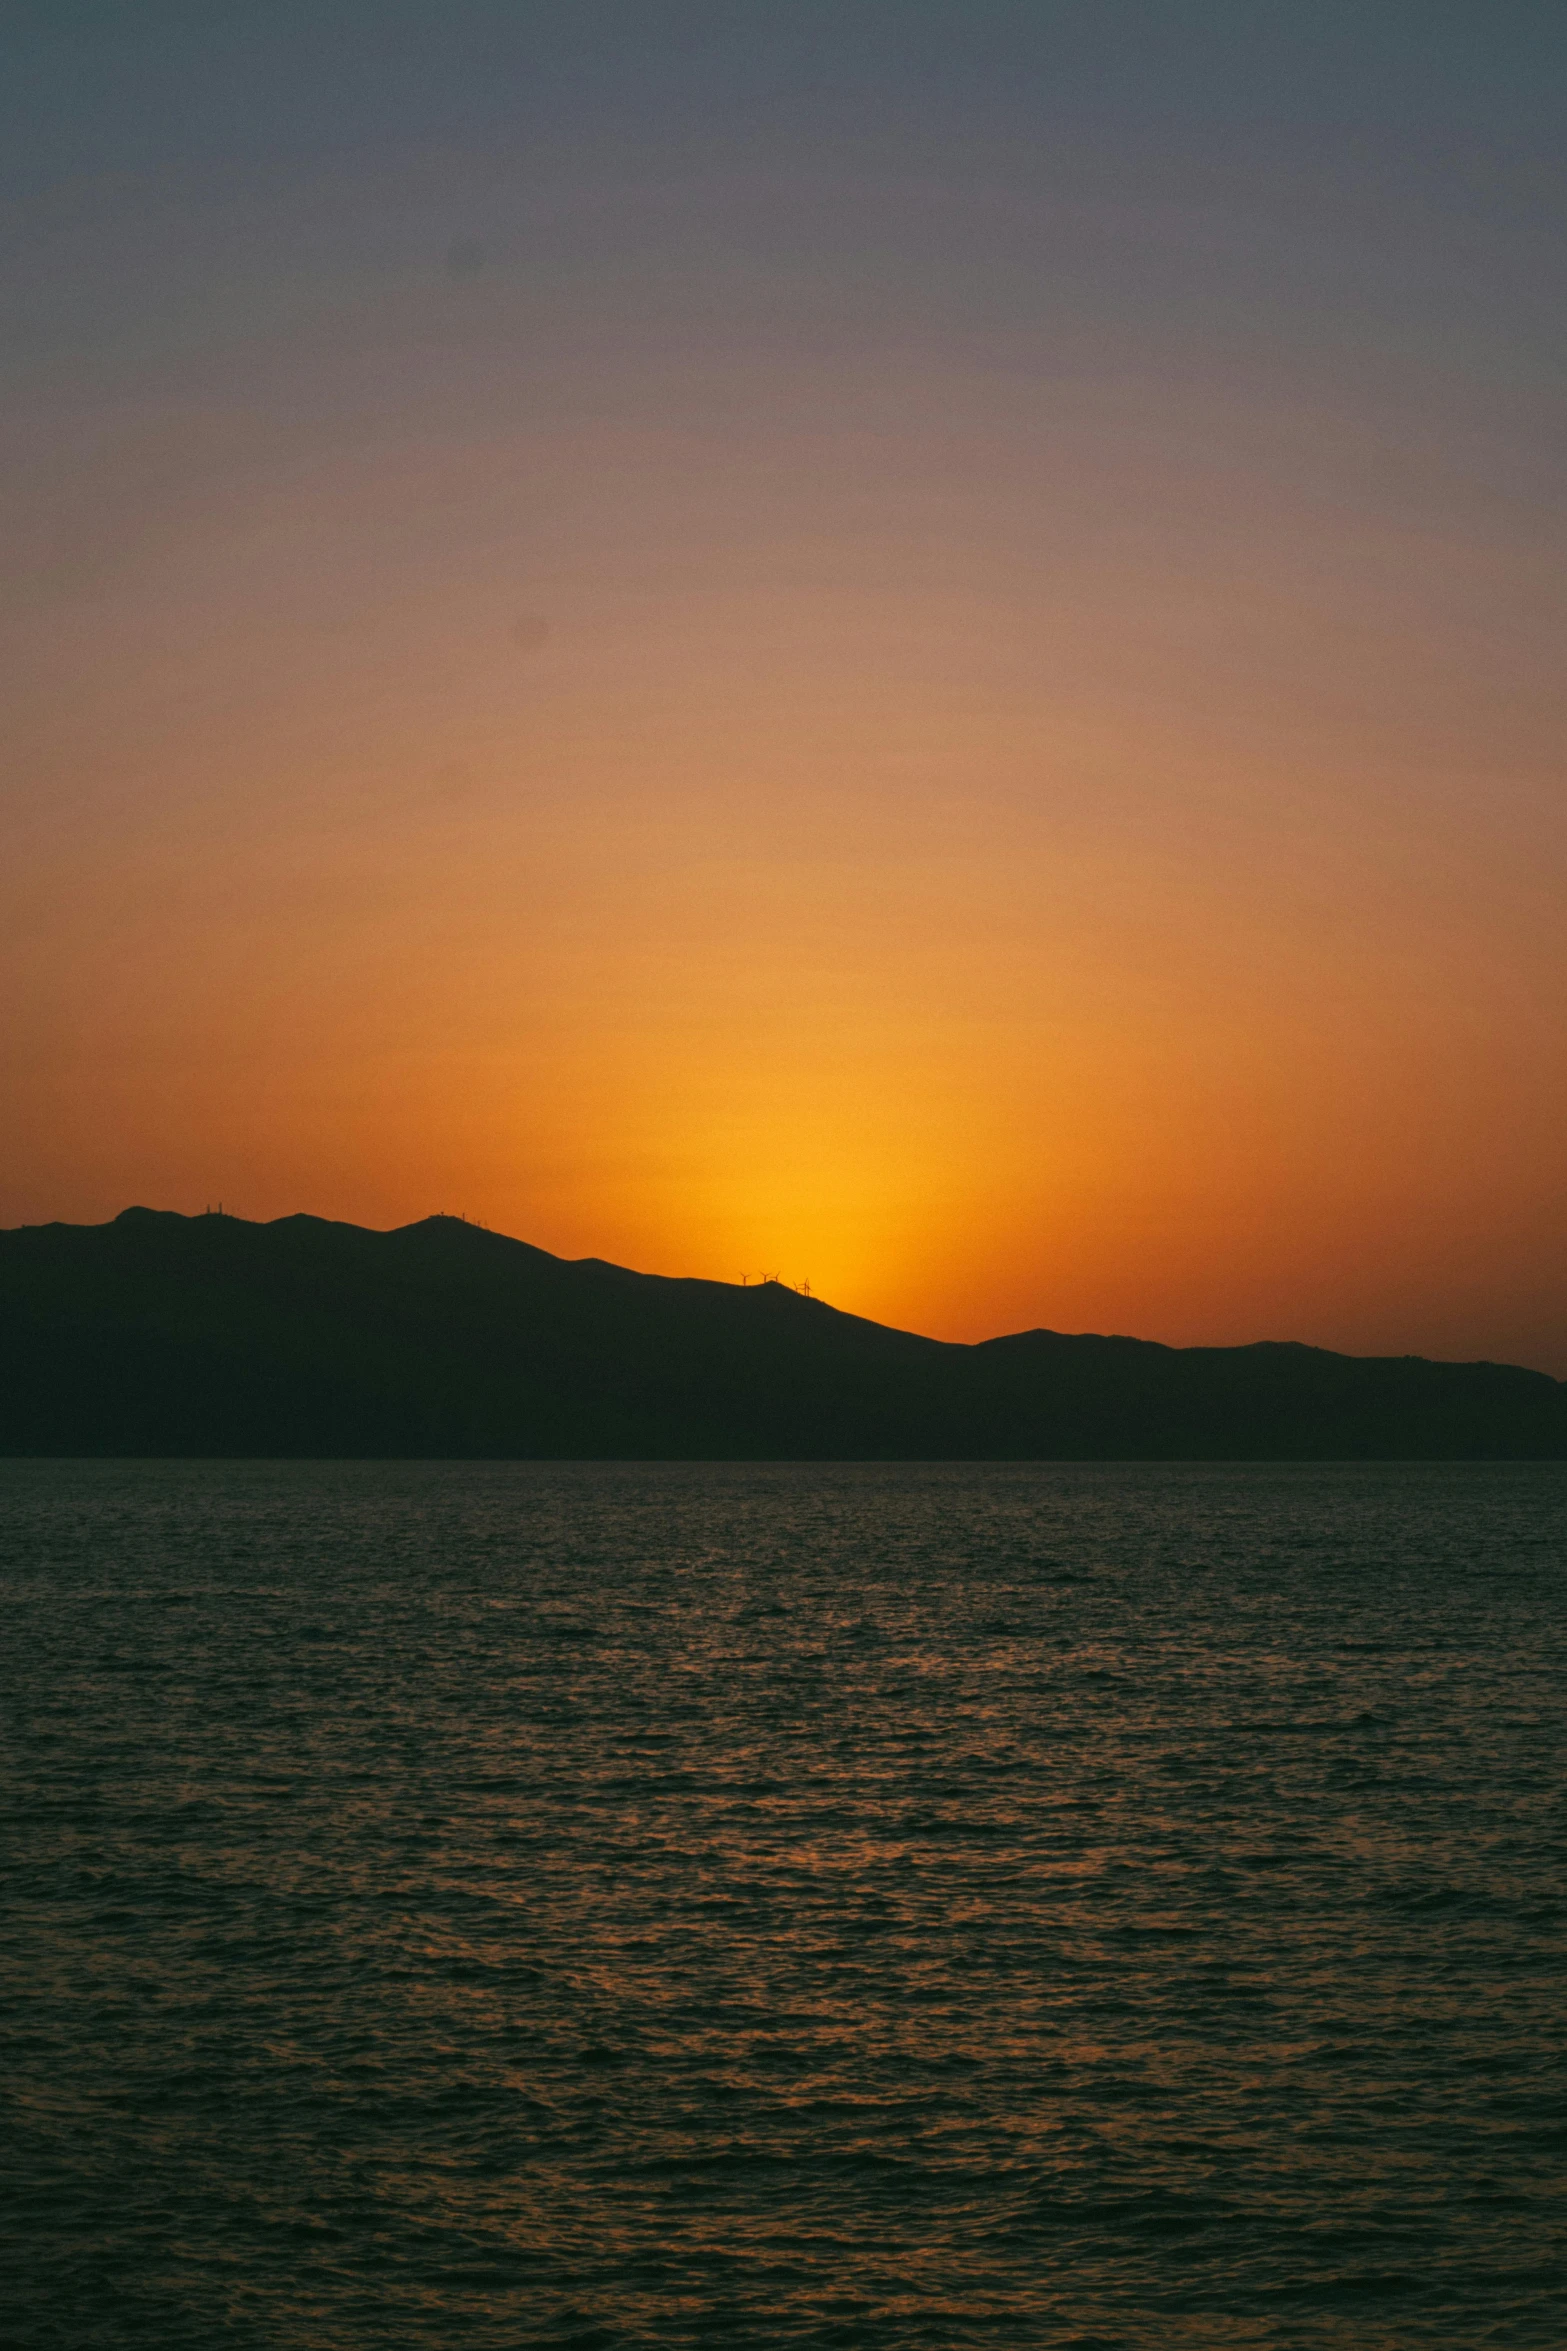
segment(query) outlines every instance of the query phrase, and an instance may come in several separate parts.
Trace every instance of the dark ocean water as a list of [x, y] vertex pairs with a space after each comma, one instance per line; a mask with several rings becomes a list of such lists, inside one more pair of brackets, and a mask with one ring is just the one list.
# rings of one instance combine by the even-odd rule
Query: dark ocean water
[[6, 1893], [0, 1918], [6, 2346], [497, 2347], [523, 2345], [1551, 2346], [1567, 2344], [1567, 1472], [1555, 1467], [870, 1467], [34, 1464], [0, 1463]]

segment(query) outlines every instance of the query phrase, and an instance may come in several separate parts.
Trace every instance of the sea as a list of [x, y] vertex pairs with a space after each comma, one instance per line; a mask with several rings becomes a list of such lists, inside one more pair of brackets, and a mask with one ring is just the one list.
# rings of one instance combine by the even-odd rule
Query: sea
[[0, 1910], [0, 2338], [9, 2350], [510, 2351], [512, 2346], [1070, 2346], [1076, 2351], [1567, 2345], [1567, 1465], [742, 1465], [0, 1462], [4, 1890]]

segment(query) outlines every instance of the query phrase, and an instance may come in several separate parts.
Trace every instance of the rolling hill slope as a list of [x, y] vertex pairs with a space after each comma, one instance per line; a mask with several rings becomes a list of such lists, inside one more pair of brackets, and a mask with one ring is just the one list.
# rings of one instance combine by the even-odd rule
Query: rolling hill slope
[[0, 1233], [0, 1453], [48, 1455], [759, 1458], [1567, 1458], [1567, 1386], [1518, 1367], [1352, 1358], [1291, 1344], [1181, 1351], [1137, 1340], [1031, 1332], [964, 1347], [887, 1329], [771, 1283], [752, 1287], [642, 1275], [595, 1260], [575, 1262], [441, 1216], [385, 1234], [297, 1215], [266, 1225], [135, 1209], [100, 1227], [41, 1226]]

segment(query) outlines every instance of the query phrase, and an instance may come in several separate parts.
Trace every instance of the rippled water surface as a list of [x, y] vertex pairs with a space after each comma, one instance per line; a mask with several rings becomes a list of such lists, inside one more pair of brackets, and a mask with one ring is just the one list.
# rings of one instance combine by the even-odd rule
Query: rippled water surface
[[1567, 1472], [1555, 1467], [867, 1467], [32, 1464], [0, 1463], [7, 1892], [1, 1917], [7, 2345], [256, 2347], [598, 2345], [1551, 2346], [1567, 2344], [1567, 1832], [1562, 1793]]

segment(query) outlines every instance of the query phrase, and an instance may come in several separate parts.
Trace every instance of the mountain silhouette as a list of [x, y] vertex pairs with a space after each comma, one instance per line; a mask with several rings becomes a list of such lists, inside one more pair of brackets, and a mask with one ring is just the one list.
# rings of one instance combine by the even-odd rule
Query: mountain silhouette
[[1518, 1367], [1348, 1357], [1293, 1343], [1180, 1350], [1134, 1339], [1033, 1331], [966, 1346], [883, 1328], [773, 1282], [747, 1286], [640, 1274], [594, 1259], [573, 1262], [444, 1215], [384, 1233], [300, 1215], [265, 1224], [131, 1208], [104, 1226], [47, 1225], [0, 1233], [0, 1454], [74, 1456], [836, 1459], [1567, 1458], [1567, 1385]]

